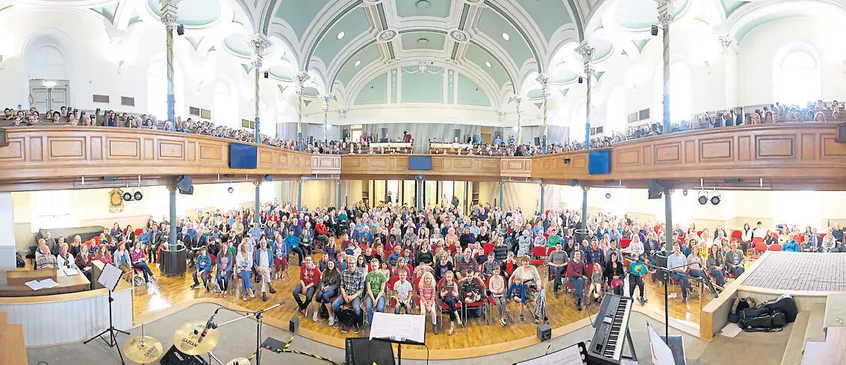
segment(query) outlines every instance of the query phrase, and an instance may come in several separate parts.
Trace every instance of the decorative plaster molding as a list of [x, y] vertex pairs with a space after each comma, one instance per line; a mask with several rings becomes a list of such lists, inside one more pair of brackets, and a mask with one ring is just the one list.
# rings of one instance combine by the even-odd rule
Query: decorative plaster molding
[[329, 104], [334, 97], [331, 93], [330, 94], [326, 94], [319, 97], [322, 102], [322, 110], [324, 113], [328, 113], [329, 109]]
[[271, 46], [271, 42], [267, 37], [259, 33], [247, 38], [246, 42], [247, 42], [252, 50], [252, 58], [251, 65], [257, 70], [262, 68], [263, 63], [263, 59], [262, 54], [265, 50]]
[[659, 23], [663, 26], [668, 25], [674, 21], [675, 15], [675, 11], [673, 3], [673, 0], [655, 0], [657, 4], [658, 16]]
[[347, 115], [348, 109], [339, 109], [339, 118], [342, 119], [346, 119]]
[[363, 4], [366, 6], [374, 6], [379, 4], [383, 2], [383, 0], [363, 0]]
[[723, 48], [727, 48], [731, 46], [734, 40], [733, 39], [730, 35], [722, 35], [718, 37], [720, 41]]
[[294, 79], [295, 89], [295, 93], [298, 95], [302, 95], [304, 91], [304, 87], [305, 83], [309, 81], [312, 77], [305, 71], [300, 71], [295, 75]]
[[455, 41], [459, 43], [465, 43], [469, 42], [470, 38], [469, 34], [466, 32], [458, 29], [454, 29], [449, 32], [450, 37]]
[[388, 42], [392, 41], [398, 34], [397, 30], [391, 29], [385, 29], [387, 30], [380, 31], [377, 35], [377, 42], [387, 43]]
[[516, 113], [518, 116], [523, 114], [524, 110], [523, 105], [523, 97], [521, 96], [515, 96], [513, 99], [516, 105]]
[[547, 98], [551, 96], [550, 83], [550, 78], [548, 74], [544, 73], [539, 73], [536, 79], [537, 82], [542, 86], [541, 90], [544, 97]]

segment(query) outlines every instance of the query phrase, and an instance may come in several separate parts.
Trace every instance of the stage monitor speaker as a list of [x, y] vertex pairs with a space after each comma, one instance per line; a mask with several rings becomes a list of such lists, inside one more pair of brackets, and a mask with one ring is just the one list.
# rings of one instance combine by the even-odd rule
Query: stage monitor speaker
[[[653, 265], [655, 266], [667, 268], [667, 257], [665, 253], [661, 252], [662, 253], [657, 253], [654, 255], [655, 261]], [[667, 274], [663, 271], [659, 271], [655, 273], [659, 275], [658, 276], [659, 280], [665, 280], [664, 276]]]
[[177, 189], [180, 194], [191, 195], [193, 194], [193, 186], [192, 179], [186, 175], [182, 175], [177, 178], [176, 183]]
[[546, 323], [542, 323], [544, 324], [540, 324], [537, 328], [537, 336], [538, 338], [541, 342], [546, 341], [551, 339], [551, 327]]
[[390, 342], [377, 340], [370, 340], [367, 338], [347, 338], [345, 342], [346, 365], [370, 365], [374, 364], [385, 365], [395, 365], [395, 361], [393, 349]]
[[648, 184], [648, 199], [662, 199], [664, 191], [664, 187], [656, 180], [651, 180]]
[[534, 145], [537, 146], [541, 146], [541, 138], [539, 137], [534, 137]]
[[289, 322], [289, 331], [293, 333], [296, 333], [298, 329], [299, 325], [299, 317], [295, 315], [296, 316], [291, 317], [290, 321]]
[[174, 344], [165, 354], [160, 360], [159, 365], [207, 365], [208, 363], [201, 357], [197, 355], [188, 355], [178, 350]]

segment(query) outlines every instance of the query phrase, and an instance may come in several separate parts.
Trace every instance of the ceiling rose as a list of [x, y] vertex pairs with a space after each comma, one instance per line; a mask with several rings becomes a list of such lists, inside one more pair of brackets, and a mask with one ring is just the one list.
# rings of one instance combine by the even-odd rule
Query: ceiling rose
[[450, 30], [449, 34], [452, 39], [457, 42], [462, 43], [469, 41], [469, 35], [467, 32], [457, 29], [455, 29], [451, 31]]
[[382, 42], [389, 42], [394, 39], [397, 35], [396, 31], [392, 29], [387, 29], [382, 31], [377, 34], [377, 41]]
[[428, 44], [429, 42], [429, 40], [427, 38], [423, 37], [424, 38], [419, 38], [417, 41], [418, 44], [423, 45]]
[[426, 0], [418, 0], [415, 4], [416, 7], [420, 9], [426, 9], [430, 8], [431, 4], [430, 1]]

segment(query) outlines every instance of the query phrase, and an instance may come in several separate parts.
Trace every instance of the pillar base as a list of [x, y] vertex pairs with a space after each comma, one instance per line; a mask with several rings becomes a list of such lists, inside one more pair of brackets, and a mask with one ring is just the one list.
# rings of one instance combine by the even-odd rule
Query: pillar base
[[160, 270], [162, 275], [166, 277], [183, 276], [187, 269], [187, 251], [184, 245], [178, 245], [176, 250], [162, 249], [161, 254], [161, 259]]

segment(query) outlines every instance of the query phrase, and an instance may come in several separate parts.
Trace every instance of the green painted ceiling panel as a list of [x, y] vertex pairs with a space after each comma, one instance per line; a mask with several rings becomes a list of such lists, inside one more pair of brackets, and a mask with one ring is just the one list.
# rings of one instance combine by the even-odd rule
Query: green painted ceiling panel
[[[423, 49], [434, 50], [443, 50], [446, 38], [444, 34], [432, 32], [422, 32], [413, 32], [405, 33], [401, 35], [402, 46], [404, 50], [419, 50]], [[425, 41], [421, 40], [425, 39]]]
[[[507, 73], [503, 67], [495, 59], [482, 49], [473, 44], [469, 44], [467, 49], [466, 56], [467, 59], [489, 75], [499, 88], [510, 81]], [[487, 63], [492, 66], [488, 68]]]
[[301, 39], [308, 27], [317, 16], [322, 8], [331, 1], [329, 0], [281, 0], [282, 2], [279, 6], [275, 16], [285, 21], [294, 31], [297, 37]]
[[397, 12], [400, 17], [411, 17], [422, 16], [444, 18], [449, 16], [451, 8], [452, 0], [396, 0], [396, 6]]
[[[215, 22], [221, 15], [221, 9], [220, 0], [182, 0], [178, 6], [178, 22], [187, 26], [201, 27]], [[148, 0], [148, 5], [157, 16], [161, 16], [161, 4], [159, 0]]]
[[[320, 41], [319, 45], [315, 51], [314, 56], [321, 59], [326, 66], [330, 65], [334, 58], [339, 54], [343, 47], [350, 43], [351, 39], [369, 30], [369, 25], [364, 8], [356, 8], [348, 13], [336, 23], [330, 29]], [[344, 32], [344, 37], [340, 39], [337, 37], [340, 32]]]
[[564, 25], [573, 23], [567, 7], [562, 0], [516, 0], [530, 16], [539, 27], [547, 41], [549, 41], [557, 29]]
[[387, 103], [387, 73], [384, 73], [369, 82], [360, 92], [356, 98], [354, 105], [362, 105], [383, 104]]
[[416, 65], [409, 67], [403, 67], [401, 71], [402, 83], [402, 102], [421, 102], [442, 103], [444, 99], [443, 91], [444, 79], [444, 69], [440, 67], [429, 67], [428, 71], [421, 74], [409, 73], [409, 71], [413, 71], [417, 69]]
[[[346, 86], [348, 86], [353, 77], [366, 66], [380, 59], [381, 55], [376, 43], [373, 43], [360, 51], [347, 61], [337, 76], [336, 79]], [[358, 66], [355, 65], [359, 60], [360, 62]]]
[[462, 74], [458, 74], [458, 103], [464, 105], [470, 105], [490, 107], [491, 105], [490, 101], [488, 97], [481, 87], [478, 86], [474, 81]]
[[[477, 27], [479, 30], [487, 35], [502, 47], [509, 55], [516, 64], [518, 68], [526, 61], [532, 57], [531, 50], [519, 33], [507, 20], [492, 10], [486, 8], [480, 16]], [[502, 35], [503, 33], [507, 34], [510, 40], [505, 40]]]

